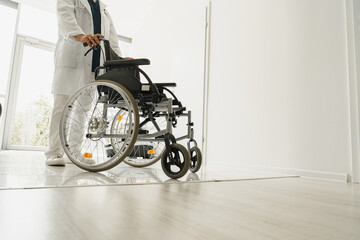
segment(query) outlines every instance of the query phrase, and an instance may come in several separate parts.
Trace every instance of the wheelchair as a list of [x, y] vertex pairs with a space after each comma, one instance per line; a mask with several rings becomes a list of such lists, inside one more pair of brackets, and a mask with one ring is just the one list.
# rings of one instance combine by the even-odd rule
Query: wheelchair
[[[200, 169], [202, 161], [202, 154], [194, 138], [194, 124], [191, 120], [191, 112], [187, 110], [169, 88], [176, 87], [176, 83], [153, 83], [150, 78], [139, 66], [150, 65], [149, 59], [122, 59], [111, 49], [109, 41], [102, 39], [104, 47], [98, 46], [103, 52], [105, 48], [105, 63], [95, 70], [95, 81], [88, 84], [76, 91], [68, 100], [61, 116], [59, 133], [62, 146], [67, 156], [74, 164], [83, 169], [92, 172], [105, 171], [114, 167], [123, 161], [127, 164], [136, 167], [145, 167], [153, 164], [160, 160], [163, 171], [168, 177], [175, 179], [183, 177], [189, 170], [194, 173]], [[187, 134], [177, 138], [173, 135], [173, 129], [177, 125], [179, 117], [187, 117]], [[187, 147], [182, 146], [179, 141], [188, 139]]]

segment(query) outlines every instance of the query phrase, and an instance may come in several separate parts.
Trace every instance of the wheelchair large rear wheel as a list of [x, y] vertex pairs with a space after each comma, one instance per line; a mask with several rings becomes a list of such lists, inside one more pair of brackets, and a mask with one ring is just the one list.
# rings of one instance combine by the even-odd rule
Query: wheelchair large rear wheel
[[[105, 171], [115, 166], [125, 159], [132, 149], [135, 143], [138, 134], [139, 116], [137, 105], [132, 95], [126, 88], [119, 84], [108, 80], [102, 80], [93, 82], [86, 85], [73, 94], [69, 99], [63, 111], [60, 123], [60, 139], [63, 147], [66, 154], [73, 163], [79, 167], [88, 171]], [[111, 141], [117, 141], [117, 150], [115, 154], [109, 155], [108, 150], [112, 148]], [[119, 126], [115, 131], [111, 131], [111, 124], [115, 118]], [[118, 114], [121, 110], [121, 115]]]
[[[152, 135], [157, 133], [161, 130], [165, 130], [167, 125], [167, 120], [165, 115], [164, 115], [154, 117], [152, 121], [148, 121], [146, 117], [139, 117], [139, 134], [137, 139], [132, 150], [129, 154], [124, 160], [125, 163], [131, 166], [136, 167], [144, 167], [149, 166], [155, 163], [160, 160], [162, 155], [165, 148], [164, 136], [146, 138], [146, 135]], [[119, 128], [119, 124], [115, 118], [113, 122], [111, 127], [111, 131], [115, 131]], [[115, 138], [111, 140], [114, 152], [118, 151], [117, 150]], [[119, 111], [118, 115], [121, 115], [121, 111]]]

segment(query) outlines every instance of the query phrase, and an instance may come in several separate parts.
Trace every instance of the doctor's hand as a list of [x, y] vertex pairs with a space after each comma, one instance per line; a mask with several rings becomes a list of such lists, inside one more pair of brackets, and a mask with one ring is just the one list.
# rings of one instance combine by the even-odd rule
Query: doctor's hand
[[90, 34], [86, 35], [80, 34], [82, 35], [77, 35], [75, 38], [82, 43], [87, 43], [90, 48], [93, 48], [93, 46], [97, 46], [100, 42], [98, 38], [99, 37], [105, 38], [104, 37], [104, 36], [100, 34]]

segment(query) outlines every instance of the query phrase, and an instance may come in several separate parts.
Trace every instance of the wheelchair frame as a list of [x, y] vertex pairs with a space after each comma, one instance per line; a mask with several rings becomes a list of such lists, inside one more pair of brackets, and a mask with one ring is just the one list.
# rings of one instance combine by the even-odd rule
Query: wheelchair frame
[[[104, 40], [106, 59], [104, 65], [97, 68], [95, 72], [96, 83], [100, 77], [106, 74], [99, 75], [101, 70], [105, 70], [105, 72], [122, 69], [133, 71], [136, 75], [139, 82], [141, 74], [146, 79], [148, 83], [141, 83], [141, 88], [139, 92], [124, 91], [131, 94], [125, 99], [117, 99], [116, 103], [110, 102], [109, 98], [106, 94], [102, 95], [99, 91], [99, 98], [95, 104], [101, 103], [104, 105], [102, 115], [102, 120], [107, 119], [108, 109], [113, 108], [126, 109], [131, 116], [130, 111], [138, 111], [138, 114], [134, 114], [134, 117], [141, 115], [145, 119], [141, 123], [137, 122], [138, 125], [122, 134], [106, 133], [106, 130], [101, 132], [93, 133], [89, 133], [89, 127], [93, 119], [88, 124], [88, 132], [85, 137], [88, 139], [121, 139], [121, 141], [129, 139], [129, 134], [135, 135], [135, 140], [130, 143], [126, 143], [128, 148], [133, 148], [136, 142], [161, 142], [165, 143], [165, 148], [160, 154], [157, 160], [161, 159], [162, 167], [166, 175], [175, 179], [184, 176], [188, 170], [195, 172], [200, 169], [202, 158], [200, 149], [197, 147], [197, 143], [194, 139], [194, 124], [191, 120], [191, 111], [185, 112], [186, 109], [171, 91], [166, 87], [175, 87], [176, 83], [153, 83], [150, 78], [138, 65], [147, 65], [151, 62], [146, 59], [120, 60], [112, 60], [110, 56], [112, 51], [108, 41]], [[173, 134], [173, 129], [177, 124], [177, 117], [187, 117], [187, 134], [176, 138]], [[96, 168], [96, 166], [89, 166], [80, 162], [72, 156], [68, 157], [78, 166], [89, 171], [102, 171], [111, 168], [124, 160], [124, 156], [119, 157], [119, 161], [104, 168]], [[70, 107], [71, 103], [67, 103], [62, 117], [60, 129], [61, 141], [64, 148], [69, 147], [66, 139], [63, 122], [66, 117], [66, 107]], [[140, 131], [148, 122], [152, 122], [157, 131], [153, 133], [143, 132]], [[160, 129], [155, 119], [159, 117], [164, 117], [166, 120], [166, 129]], [[119, 84], [115, 79], [102, 79], [98, 82], [107, 82], [107, 86], [114, 84]], [[176, 142], [188, 139], [187, 149]], [[127, 107], [132, 97], [137, 106]], [[181, 171], [175, 171], [171, 170], [171, 165], [176, 165]], [[168, 92], [173, 98], [168, 98], [164, 92]], [[129, 155], [129, 149], [123, 152]], [[81, 94], [81, 89], [74, 94]], [[184, 157], [181, 159], [179, 152]], [[64, 151], [69, 155], [70, 151]], [[115, 147], [112, 146], [116, 155]], [[120, 84], [121, 87], [127, 88]], [[89, 85], [88, 83], [83, 89]], [[131, 131], [139, 131], [135, 133]], [[195, 146], [191, 147], [192, 143]]]

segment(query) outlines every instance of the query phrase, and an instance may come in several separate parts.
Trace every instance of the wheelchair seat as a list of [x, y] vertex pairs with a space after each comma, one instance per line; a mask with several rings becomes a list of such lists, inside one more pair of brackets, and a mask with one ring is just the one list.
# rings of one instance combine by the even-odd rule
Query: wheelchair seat
[[148, 59], [122, 59], [120, 60], [111, 60], [105, 61], [104, 66], [105, 67], [116, 67], [131, 66], [148, 65], [150, 65], [150, 60]]

